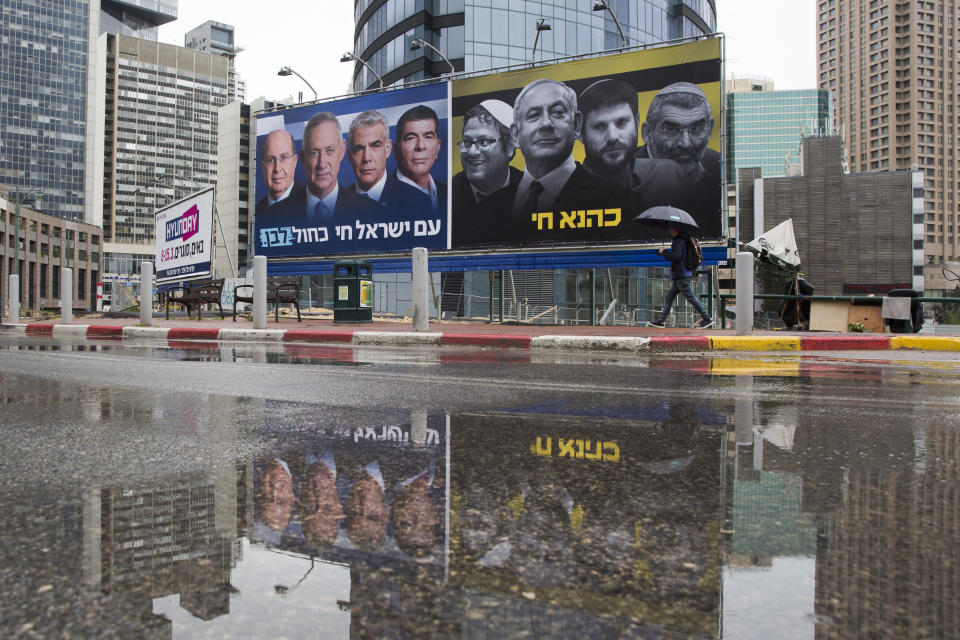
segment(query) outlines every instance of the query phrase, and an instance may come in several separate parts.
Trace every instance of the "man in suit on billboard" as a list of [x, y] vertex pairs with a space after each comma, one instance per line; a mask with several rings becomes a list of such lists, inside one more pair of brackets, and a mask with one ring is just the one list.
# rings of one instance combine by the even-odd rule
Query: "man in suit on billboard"
[[[613, 235], [623, 235], [617, 231], [634, 213], [633, 197], [627, 190], [615, 183], [593, 175], [574, 160], [572, 153], [574, 143], [581, 131], [582, 115], [578, 110], [576, 93], [564, 83], [548, 79], [537, 79], [522, 89], [514, 104], [513, 136], [524, 157], [525, 171], [515, 191], [512, 210], [514, 218], [516, 239], [521, 242], [562, 241], [570, 242], [603, 240]], [[574, 226], [562, 221], [563, 212], [620, 210], [595, 220], [589, 217], [581, 217]], [[541, 221], [541, 214], [546, 214], [549, 224]]]
[[282, 129], [271, 131], [264, 139], [260, 152], [260, 161], [268, 193], [255, 204], [255, 213], [258, 218], [266, 217], [268, 208], [282, 203], [293, 195], [301, 194], [304, 187], [295, 182], [294, 177], [297, 161], [294, 139], [290, 133]]
[[689, 213], [700, 223], [701, 231], [706, 231], [712, 219], [719, 223], [722, 178], [720, 154], [707, 147], [714, 125], [711, 106], [701, 88], [689, 82], [676, 82], [661, 89], [649, 105], [645, 121], [641, 126], [641, 134], [645, 144], [637, 149], [635, 171], [642, 184], [642, 192], [647, 206], [670, 205], [683, 209]]
[[336, 220], [345, 222], [372, 213], [376, 210], [372, 203], [353, 192], [339, 186], [337, 178], [341, 162], [345, 152], [345, 144], [337, 117], [331, 112], [318, 112], [311, 117], [304, 128], [303, 145], [300, 156], [307, 178], [307, 187], [281, 205], [278, 211], [279, 226], [317, 227], [331, 224]]
[[416, 188], [402, 182], [394, 175], [387, 172], [386, 163], [392, 149], [392, 144], [389, 135], [389, 122], [383, 114], [373, 110], [368, 110], [359, 114], [351, 123], [348, 138], [348, 155], [357, 181], [349, 188], [355, 192], [376, 202], [380, 212], [400, 218], [421, 215], [432, 210], [430, 198]]
[[433, 213], [446, 212], [447, 186], [444, 182], [436, 182], [430, 173], [441, 150], [441, 142], [439, 134], [439, 118], [433, 109], [425, 105], [417, 105], [401, 115], [396, 127], [397, 167], [396, 177], [402, 182], [419, 190], [430, 198]]
[[514, 192], [524, 172], [509, 165], [517, 151], [510, 128], [513, 122], [513, 107], [499, 100], [488, 99], [470, 108], [464, 115], [462, 137], [458, 144], [463, 170], [452, 179], [452, 242], [454, 246], [481, 246], [510, 241], [509, 229], [513, 226], [511, 211]]

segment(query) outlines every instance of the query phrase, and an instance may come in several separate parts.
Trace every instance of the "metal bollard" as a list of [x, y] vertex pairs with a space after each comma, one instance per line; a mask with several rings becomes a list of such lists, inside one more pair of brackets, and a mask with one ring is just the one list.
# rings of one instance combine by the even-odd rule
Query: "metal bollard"
[[20, 311], [20, 283], [19, 276], [15, 274], [10, 274], [8, 282], [8, 313], [7, 322], [11, 324], [18, 324], [20, 321], [19, 315]]
[[267, 307], [266, 292], [267, 294], [267, 260], [265, 256], [254, 256], [253, 293], [253, 329], [266, 329]]
[[749, 252], [738, 252], [736, 260], [736, 335], [749, 335], [753, 333], [754, 319], [754, 255]]
[[426, 248], [418, 247], [413, 249], [412, 255], [413, 301], [413, 327], [415, 332], [429, 332], [428, 272], [428, 253]]
[[61, 323], [68, 324], [72, 322], [73, 283], [72, 268], [63, 268], [61, 280], [61, 297], [60, 301], [61, 309]]
[[140, 324], [143, 326], [152, 326], [153, 304], [152, 306], [153, 290], [153, 263], [148, 261], [141, 262], [140, 289]]

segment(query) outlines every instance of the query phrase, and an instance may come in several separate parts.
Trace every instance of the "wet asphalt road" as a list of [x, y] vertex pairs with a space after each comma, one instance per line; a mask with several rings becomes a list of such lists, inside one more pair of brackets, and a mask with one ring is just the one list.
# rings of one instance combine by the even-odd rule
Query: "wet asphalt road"
[[960, 530], [960, 363], [950, 354], [850, 354], [628, 357], [464, 349], [363, 349], [350, 347], [95, 343], [0, 337], [0, 474], [5, 544], [0, 547], [0, 633], [3, 637], [295, 638], [761, 638], [956, 637], [960, 631]]

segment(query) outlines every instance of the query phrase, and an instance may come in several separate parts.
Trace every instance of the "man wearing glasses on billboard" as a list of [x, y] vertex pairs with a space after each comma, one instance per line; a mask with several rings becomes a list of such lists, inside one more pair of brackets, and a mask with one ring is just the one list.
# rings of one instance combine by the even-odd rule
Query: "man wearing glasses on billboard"
[[719, 153], [707, 147], [714, 125], [711, 106], [702, 89], [690, 82], [677, 82], [663, 88], [651, 102], [645, 121], [641, 126], [641, 134], [645, 144], [637, 149], [636, 171], [642, 183], [642, 191], [647, 206], [670, 205], [686, 210], [704, 227], [703, 222], [718, 214], [721, 206], [721, 165]]
[[398, 217], [411, 217], [431, 210], [430, 198], [418, 189], [402, 182], [395, 176], [387, 172], [387, 159], [391, 153], [392, 143], [389, 137], [389, 122], [383, 114], [372, 109], [361, 113], [351, 122], [348, 139], [348, 154], [356, 179], [355, 184], [350, 187], [353, 191], [378, 203], [380, 212]]
[[266, 216], [268, 208], [281, 204], [292, 196], [302, 195], [303, 187], [294, 181], [294, 174], [297, 162], [297, 157], [294, 140], [290, 133], [282, 129], [278, 129], [268, 134], [263, 141], [260, 153], [260, 160], [268, 194], [256, 202], [255, 213], [257, 217]]
[[476, 246], [488, 244], [505, 237], [503, 230], [512, 224], [511, 210], [514, 190], [524, 173], [510, 165], [516, 150], [510, 128], [513, 122], [513, 107], [499, 100], [490, 99], [472, 107], [464, 114], [462, 137], [458, 144], [463, 170], [452, 179], [452, 241], [454, 246]]
[[[578, 110], [576, 93], [564, 83], [547, 79], [537, 79], [522, 89], [514, 105], [513, 136], [525, 160], [524, 174], [517, 186], [513, 202], [516, 239], [521, 242], [558, 241], [576, 242], [602, 239], [623, 234], [620, 228], [635, 215], [633, 199], [628, 191], [615, 183], [593, 175], [574, 160], [572, 153], [574, 143], [581, 131], [582, 115]], [[601, 218], [604, 224], [587, 217], [572, 227], [561, 222], [563, 213], [594, 211], [619, 208], [619, 221], [613, 214]], [[543, 219], [551, 220], [552, 224], [541, 222], [541, 213]]]

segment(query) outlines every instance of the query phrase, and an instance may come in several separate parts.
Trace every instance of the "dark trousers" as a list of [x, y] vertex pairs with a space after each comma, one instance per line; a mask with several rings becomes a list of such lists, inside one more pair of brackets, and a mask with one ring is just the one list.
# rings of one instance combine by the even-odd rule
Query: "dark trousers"
[[694, 293], [692, 287], [693, 277], [672, 280], [672, 285], [665, 298], [663, 308], [657, 322], [664, 323], [669, 315], [674, 301], [678, 294], [682, 294], [686, 299], [698, 312], [705, 320], [711, 319], [706, 310]]

